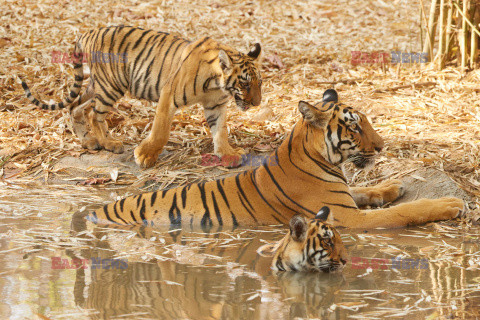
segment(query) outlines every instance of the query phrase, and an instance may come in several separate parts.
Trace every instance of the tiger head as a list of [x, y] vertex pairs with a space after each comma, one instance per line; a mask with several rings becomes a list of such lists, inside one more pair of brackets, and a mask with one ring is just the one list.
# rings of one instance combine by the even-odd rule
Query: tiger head
[[290, 232], [282, 239], [276, 243], [264, 245], [257, 250], [259, 254], [265, 256], [274, 256], [272, 263], [272, 268], [275, 272], [280, 271], [317, 271], [330, 272], [342, 270], [346, 262], [347, 253], [340, 236], [336, 229], [330, 224], [333, 220], [333, 216], [330, 212], [329, 208], [325, 206], [317, 213], [316, 217], [308, 221], [302, 215], [296, 215], [292, 217], [289, 224], [290, 228]]
[[319, 151], [323, 158], [335, 165], [346, 162], [353, 162], [357, 168], [365, 168], [374, 164], [376, 155], [381, 151], [384, 145], [383, 139], [377, 134], [364, 114], [338, 102], [338, 96], [336, 90], [329, 89], [324, 93], [322, 102], [312, 105], [304, 101], [300, 101], [298, 107], [303, 117], [304, 123], [307, 127], [307, 132], [313, 131], [314, 136], [313, 143], [318, 145], [315, 149]]
[[244, 111], [248, 110], [252, 106], [259, 106], [262, 98], [261, 87], [262, 81], [259, 69], [259, 58], [261, 51], [261, 47], [259, 43], [256, 43], [247, 54], [239, 53], [227, 52], [223, 50], [219, 51], [220, 64], [225, 76], [225, 89], [234, 97], [237, 107]]

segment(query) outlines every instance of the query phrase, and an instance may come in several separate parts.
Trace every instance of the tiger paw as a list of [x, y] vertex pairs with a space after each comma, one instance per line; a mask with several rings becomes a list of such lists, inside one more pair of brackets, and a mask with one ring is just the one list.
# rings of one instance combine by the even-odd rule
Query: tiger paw
[[228, 152], [222, 153], [224, 152], [217, 152], [215, 153], [221, 157], [221, 165], [227, 168], [236, 168], [242, 165], [242, 159], [243, 161], [242, 155], [246, 153], [245, 152], [242, 148], [233, 149], [230, 145], [229, 148]]
[[142, 142], [134, 151], [135, 162], [141, 167], [144, 168], [149, 168], [153, 166], [155, 164], [159, 154], [160, 154], [161, 149], [160, 151], [158, 151], [150, 147], [148, 143]]
[[96, 138], [92, 136], [88, 135], [81, 141], [81, 143], [82, 147], [89, 150], [101, 150], [102, 148], [102, 147]]
[[124, 151], [123, 143], [121, 141], [115, 140], [109, 140], [104, 143], [103, 147], [107, 150], [117, 154], [123, 153]]
[[430, 221], [447, 220], [456, 218], [462, 215], [466, 211], [466, 207], [463, 200], [458, 198], [450, 197], [445, 197], [437, 199], [420, 199], [417, 206], [419, 210], [425, 221]]
[[397, 179], [391, 179], [385, 181], [381, 183], [375, 187], [376, 191], [381, 198], [382, 202], [380, 206], [394, 201], [401, 197], [405, 194], [405, 187], [402, 181]]

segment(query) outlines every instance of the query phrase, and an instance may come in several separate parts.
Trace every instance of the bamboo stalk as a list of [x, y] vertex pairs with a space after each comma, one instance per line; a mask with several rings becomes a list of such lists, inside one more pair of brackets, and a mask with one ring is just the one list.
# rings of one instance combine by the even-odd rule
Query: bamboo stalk
[[439, 11], [440, 9], [439, 18], [439, 44], [437, 56], [438, 60], [438, 66], [439, 70], [443, 69], [443, 63], [444, 59], [443, 58], [445, 54], [444, 49], [444, 43], [446, 43], [446, 41], [444, 41], [444, 22], [445, 18], [444, 11], [445, 4], [444, 0], [440, 0], [440, 6]]
[[[470, 63], [469, 65], [471, 69], [475, 68], [475, 62], [477, 54], [477, 36], [473, 30], [472, 31], [470, 35]], [[471, 8], [471, 14], [470, 16], [475, 26], [476, 24], [477, 26], [477, 19], [478, 13], [476, 9], [476, 4], [474, 3]]]
[[[427, 29], [427, 37], [424, 44], [423, 51], [423, 52], [427, 52], [429, 53], [430, 61], [433, 61], [433, 46], [435, 37], [436, 21], [437, 10], [436, 10], [438, 2], [438, 0], [432, 0], [429, 16], [429, 19]], [[422, 8], [423, 6], [423, 1], [421, 0], [422, 2]]]
[[461, 33], [460, 34], [460, 39], [459, 46], [461, 50], [461, 67], [463, 71], [466, 66], [467, 55], [466, 57], [467, 49], [467, 16], [468, 0], [463, 0], [462, 16], [463, 16]]
[[445, 33], [445, 54], [442, 58], [442, 66], [444, 66], [445, 62], [448, 58], [450, 54], [452, 36], [451, 33], [452, 28], [453, 8], [452, 0], [449, 0], [448, 4], [447, 23]]

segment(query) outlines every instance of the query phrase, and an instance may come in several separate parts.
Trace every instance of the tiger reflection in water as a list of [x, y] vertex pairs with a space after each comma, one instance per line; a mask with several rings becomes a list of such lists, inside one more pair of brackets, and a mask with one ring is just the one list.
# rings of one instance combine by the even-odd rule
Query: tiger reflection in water
[[[119, 258], [118, 253], [137, 252], [136, 259], [131, 259], [132, 255], [128, 255], [128, 267], [124, 269], [77, 269], [74, 293], [76, 305], [89, 311], [91, 319], [108, 319], [125, 315], [121, 318], [190, 319], [284, 319], [299, 317], [326, 317], [327, 309], [336, 300], [334, 292], [345, 285], [341, 273], [332, 274], [283, 272], [277, 276], [270, 272], [271, 258], [260, 257], [255, 251], [264, 244], [258, 237], [258, 231], [220, 229], [200, 234], [186, 228], [165, 232], [157, 227], [154, 231], [149, 226], [115, 227], [121, 230], [104, 229], [96, 225], [92, 231], [94, 236], [85, 247], [91, 247], [80, 251], [66, 250], [71, 258], [97, 258], [106, 259]], [[72, 223], [72, 234], [84, 238], [87, 225], [82, 214], [75, 214]], [[141, 256], [149, 256], [149, 262], [142, 262]], [[126, 231], [137, 234], [133, 237], [126, 237]], [[166, 248], [170, 255], [160, 252], [159, 248]], [[158, 242], [160, 237], [166, 241], [159, 247]], [[163, 260], [169, 256], [173, 258]]]

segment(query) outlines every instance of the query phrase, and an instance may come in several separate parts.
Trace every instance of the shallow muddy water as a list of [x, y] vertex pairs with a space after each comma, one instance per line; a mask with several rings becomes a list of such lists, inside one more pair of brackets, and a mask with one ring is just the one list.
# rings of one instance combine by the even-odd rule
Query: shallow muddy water
[[228, 229], [186, 230], [140, 227], [127, 229], [98, 227], [85, 222], [83, 213], [126, 192], [122, 189], [102, 190], [89, 187], [0, 185], [0, 318], [21, 319], [289, 319], [299, 318], [340, 319], [382, 318], [386, 316], [411, 319], [462, 318], [468, 319], [480, 316], [480, 229], [466, 231], [454, 221], [398, 230], [378, 230], [366, 232], [339, 229], [350, 255], [347, 267], [339, 274], [271, 274], [269, 267], [270, 259], [257, 255], [256, 250], [263, 242], [278, 240], [288, 230], [283, 226]]

